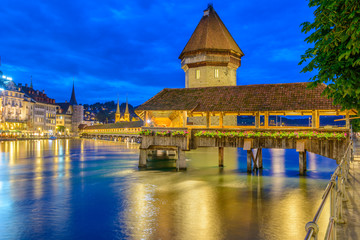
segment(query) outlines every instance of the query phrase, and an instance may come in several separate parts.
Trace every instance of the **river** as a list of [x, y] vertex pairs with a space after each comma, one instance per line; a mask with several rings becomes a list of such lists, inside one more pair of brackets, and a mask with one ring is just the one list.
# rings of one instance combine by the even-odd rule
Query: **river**
[[[312, 219], [320, 203], [322, 194], [330, 177], [336, 166], [336, 161], [310, 153], [307, 154], [308, 170], [306, 177], [300, 177], [298, 171], [298, 155], [295, 150], [263, 149], [263, 171], [248, 175], [246, 171], [246, 150], [225, 148], [225, 169], [217, 168], [217, 148], [203, 148], [186, 153], [188, 170], [183, 172], [176, 172], [174, 161], [156, 160], [150, 163], [148, 170], [138, 170], [137, 166], [139, 155], [138, 144], [79, 139], [73, 140], [49, 140], [0, 142], [0, 239], [187, 239], [207, 240], [216, 239], [304, 239], [305, 233], [304, 224]], [[328, 205], [319, 223], [324, 232], [328, 219]]]

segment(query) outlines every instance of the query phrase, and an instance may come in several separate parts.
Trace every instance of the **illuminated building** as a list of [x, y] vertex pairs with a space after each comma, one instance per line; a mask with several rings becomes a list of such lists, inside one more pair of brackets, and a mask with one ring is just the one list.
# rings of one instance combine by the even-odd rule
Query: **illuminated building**
[[33, 90], [32, 82], [29, 88], [26, 83], [24, 87], [20, 82], [17, 86], [12, 80], [12, 78], [4, 76], [0, 71], [1, 89], [1, 122], [0, 126], [3, 131], [16, 134], [52, 134], [55, 129], [55, 123], [56, 109], [55, 100], [46, 96], [45, 91]]
[[128, 107], [128, 99], [126, 99], [126, 108], [124, 113], [123, 116], [121, 116], [119, 103], [119, 99], [118, 98], [117, 105], [117, 109], [115, 115], [115, 123], [120, 122], [129, 122], [133, 120], [134, 120], [136, 119], [131, 119]]

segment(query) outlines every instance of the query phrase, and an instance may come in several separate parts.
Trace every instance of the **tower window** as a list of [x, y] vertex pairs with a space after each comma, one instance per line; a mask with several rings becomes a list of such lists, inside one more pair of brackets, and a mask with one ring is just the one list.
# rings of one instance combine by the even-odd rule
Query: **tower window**
[[215, 69], [214, 76], [215, 78], [219, 78], [219, 69]]
[[196, 70], [196, 79], [200, 79], [200, 70]]

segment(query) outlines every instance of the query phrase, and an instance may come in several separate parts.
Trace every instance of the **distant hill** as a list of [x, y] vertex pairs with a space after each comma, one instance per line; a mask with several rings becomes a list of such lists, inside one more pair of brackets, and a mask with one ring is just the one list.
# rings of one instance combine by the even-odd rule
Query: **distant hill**
[[[102, 123], [113, 123], [115, 120], [115, 115], [117, 104], [117, 103], [113, 101], [109, 101], [109, 102], [102, 103], [98, 102], [93, 104], [84, 104], [84, 111], [88, 111], [94, 113], [96, 117], [96, 120]], [[129, 102], [128, 106], [129, 112], [131, 117], [139, 117], [135, 114], [134, 110], [137, 108], [133, 107]], [[120, 107], [121, 117], [124, 113], [126, 108], [126, 103], [122, 103], [121, 102]]]

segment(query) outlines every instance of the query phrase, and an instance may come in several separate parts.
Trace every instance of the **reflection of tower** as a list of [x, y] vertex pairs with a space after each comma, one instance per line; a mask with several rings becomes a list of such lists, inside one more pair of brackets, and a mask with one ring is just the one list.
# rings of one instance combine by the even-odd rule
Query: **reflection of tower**
[[120, 122], [121, 115], [120, 112], [119, 99], [118, 97], [117, 106], [117, 107], [115, 115], [115, 123]]
[[126, 107], [124, 115], [124, 120], [127, 122], [131, 121], [130, 120], [130, 116], [128, 108], [128, 98], [126, 98]]

